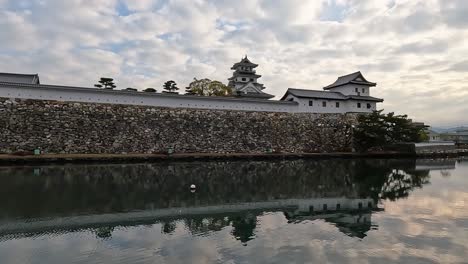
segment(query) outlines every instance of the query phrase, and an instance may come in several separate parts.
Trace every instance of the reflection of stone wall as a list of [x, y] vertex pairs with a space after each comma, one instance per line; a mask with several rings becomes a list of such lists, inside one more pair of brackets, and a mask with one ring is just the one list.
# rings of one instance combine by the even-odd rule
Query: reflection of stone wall
[[[348, 179], [351, 170], [349, 162], [338, 163], [333, 161], [299, 161], [249, 162], [202, 162], [141, 164], [121, 165], [84, 165], [0, 168], [0, 214], [24, 216], [25, 213], [42, 216], [90, 212], [115, 212], [142, 209], [215, 205], [221, 204], [266, 201], [277, 199], [329, 197], [354, 197], [358, 194]], [[195, 194], [191, 193], [188, 187], [193, 183], [198, 187]]]
[[[149, 209], [183, 207], [195, 207], [228, 204], [271, 201], [281, 199], [298, 199], [342, 197], [351, 198], [405, 197], [410, 190], [425, 183], [428, 175], [424, 172], [410, 172], [414, 167], [414, 161], [393, 160], [287, 160], [279, 161], [189, 162], [117, 165], [79, 165], [28, 167], [0, 167], [0, 218], [23, 217], [41, 217], [90, 213], [110, 213]], [[402, 168], [412, 175], [409, 179], [406, 172], [393, 173], [395, 168]], [[194, 183], [197, 187], [196, 193], [191, 193], [188, 187]], [[382, 192], [383, 186], [392, 186], [395, 188], [387, 188]]]
[[7, 153], [25, 151], [41, 148], [47, 153], [157, 153], [166, 152], [168, 148], [174, 148], [175, 152], [234, 153], [264, 153], [271, 147], [274, 151], [289, 152], [332, 152], [351, 151], [351, 125], [355, 119], [355, 115], [256, 112], [159, 108], [155, 107], [83, 103], [67, 103], [51, 101], [29, 100], [10, 100], [0, 98], [0, 153]]

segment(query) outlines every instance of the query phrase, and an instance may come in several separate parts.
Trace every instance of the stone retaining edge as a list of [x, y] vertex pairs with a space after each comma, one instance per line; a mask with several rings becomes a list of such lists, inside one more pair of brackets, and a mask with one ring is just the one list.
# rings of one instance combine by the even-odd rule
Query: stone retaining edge
[[79, 163], [102, 162], [128, 163], [137, 162], [164, 161], [183, 161], [216, 160], [257, 160], [280, 159], [302, 159], [306, 158], [317, 159], [328, 159], [335, 158], [339, 159], [352, 158], [441, 158], [465, 156], [468, 154], [467, 152], [452, 153], [426, 153], [422, 154], [395, 152], [373, 152], [371, 153], [267, 153], [260, 153], [256, 154], [246, 153], [232, 153], [228, 154], [208, 153], [190, 153], [166, 155], [167, 154], [55, 154], [33, 155], [19, 156], [4, 154], [0, 154], [0, 165], [23, 164], [50, 163]]

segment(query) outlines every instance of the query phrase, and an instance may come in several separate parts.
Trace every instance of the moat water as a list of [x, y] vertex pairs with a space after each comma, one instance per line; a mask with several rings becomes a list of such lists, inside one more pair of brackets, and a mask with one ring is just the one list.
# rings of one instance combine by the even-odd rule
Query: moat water
[[[0, 263], [273, 263], [468, 263], [468, 160], [447, 159], [443, 160], [314, 160], [202, 162], [138, 164], [24, 166], [0, 167]], [[190, 190], [191, 183], [197, 186], [195, 191]]]

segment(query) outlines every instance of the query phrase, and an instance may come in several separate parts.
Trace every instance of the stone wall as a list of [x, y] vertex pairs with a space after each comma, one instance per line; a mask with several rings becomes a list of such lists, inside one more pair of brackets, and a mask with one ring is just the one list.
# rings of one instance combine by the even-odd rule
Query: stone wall
[[46, 153], [166, 153], [169, 148], [173, 148], [175, 153], [266, 153], [270, 148], [275, 152], [338, 152], [351, 151], [351, 125], [355, 120], [355, 115], [294, 113], [252, 112], [243, 111], [166, 108], [139, 106], [65, 102], [0, 98], [0, 153], [28, 152], [39, 148]]

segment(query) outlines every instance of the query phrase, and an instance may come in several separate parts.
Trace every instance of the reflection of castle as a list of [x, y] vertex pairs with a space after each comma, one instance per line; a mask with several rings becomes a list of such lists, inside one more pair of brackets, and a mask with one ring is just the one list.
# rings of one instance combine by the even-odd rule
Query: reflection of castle
[[416, 164], [415, 169], [416, 171], [425, 170], [451, 170], [455, 169], [455, 161], [450, 159], [438, 159], [434, 160], [416, 160]]
[[344, 225], [350, 230], [341, 230], [347, 234], [353, 236], [360, 232], [355, 230], [369, 230], [370, 214], [376, 208], [372, 199], [325, 198], [327, 199], [294, 199], [247, 203], [217, 205], [212, 206], [181, 208], [173, 208], [122, 213], [86, 215], [81, 216], [59, 217], [51, 219], [32, 221], [27, 220], [23, 221], [4, 222], [0, 224], [0, 234], [35, 233], [41, 233], [60, 230], [64, 231], [86, 229], [90, 228], [95, 229], [96, 235], [103, 238], [109, 237], [115, 226], [127, 226], [158, 223], [162, 223], [162, 232], [171, 233], [175, 230], [176, 222], [183, 221], [185, 225], [192, 233], [199, 234], [211, 231], [218, 231], [230, 224], [233, 228], [233, 235], [243, 242], [250, 240], [253, 236], [256, 227], [257, 217], [262, 215], [266, 211], [282, 211], [289, 220], [312, 220], [321, 219]]
[[[182, 224], [194, 234], [215, 231], [228, 227], [232, 228], [232, 235], [241, 241], [246, 242], [254, 237], [257, 223], [265, 212], [282, 212], [291, 224], [300, 221], [321, 219], [334, 225], [342, 232], [350, 236], [364, 237], [371, 226], [371, 213], [376, 210], [379, 199], [397, 199], [408, 196], [413, 190], [429, 182], [429, 170], [418, 169], [419, 161], [409, 160], [293, 160], [289, 161], [250, 161], [140, 164], [126, 165], [85, 165], [38, 167], [0, 167], [0, 236], [16, 233], [40, 233], [56, 230], [67, 232], [83, 229], [93, 229], [98, 237], [110, 237], [115, 226], [129, 226], [145, 224], [160, 224], [162, 233], [173, 233], [177, 224]], [[440, 167], [440, 161], [425, 161], [425, 168]], [[198, 185], [196, 193], [191, 193], [188, 187], [192, 183]], [[444, 161], [444, 168], [452, 165], [453, 161]]]
[[284, 212], [288, 220], [294, 222], [308, 220], [315, 220], [322, 219], [333, 224], [342, 232], [350, 236], [356, 236], [361, 238], [365, 237], [366, 232], [370, 230], [371, 224], [371, 215], [372, 211], [378, 209], [373, 200], [371, 199], [364, 199], [331, 198], [327, 199], [317, 199], [302, 203], [300, 207], [296, 210], [291, 212]]

